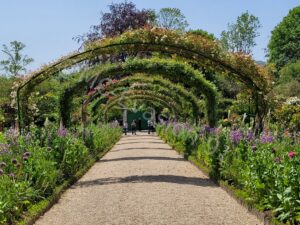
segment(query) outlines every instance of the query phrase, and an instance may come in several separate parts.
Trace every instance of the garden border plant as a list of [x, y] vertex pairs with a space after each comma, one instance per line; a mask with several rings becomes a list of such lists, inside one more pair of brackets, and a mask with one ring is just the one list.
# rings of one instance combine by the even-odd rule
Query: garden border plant
[[232, 195], [252, 212], [257, 215], [267, 224], [298, 224], [300, 220], [299, 217], [299, 179], [299, 154], [300, 142], [295, 140], [290, 136], [285, 133], [275, 135], [268, 131], [264, 131], [261, 135], [257, 137], [246, 127], [239, 129], [235, 128], [231, 129], [225, 128], [196, 127], [188, 124], [181, 124], [173, 122], [157, 126], [157, 132], [160, 137], [168, 143], [176, 150], [201, 169], [207, 173], [221, 185], [226, 191]]
[[[18, 187], [23, 184], [23, 178], [30, 184], [28, 191], [32, 189], [36, 192], [36, 197], [25, 196], [13, 202], [8, 202], [11, 198], [3, 196], [2, 201], [10, 207], [1, 205], [3, 211], [0, 212], [1, 216], [1, 222], [5, 221], [9, 223], [12, 222], [18, 224], [33, 224], [34, 221], [58, 200], [62, 193], [76, 181], [98, 160], [111, 149], [111, 148], [120, 138], [122, 133], [120, 128], [114, 124], [109, 124], [99, 127], [94, 125], [89, 127], [89, 133], [90, 139], [85, 141], [85, 145], [79, 134], [73, 134], [64, 128], [59, 128], [57, 131], [55, 126], [46, 126], [44, 130], [39, 130], [32, 126], [32, 132], [21, 136], [16, 136], [16, 133], [7, 133], [7, 138], [3, 139], [0, 132], [1, 147], [3, 143], [10, 143], [6, 147], [10, 148], [7, 157], [4, 152], [0, 157], [1, 163], [1, 183], [5, 177], [10, 180]], [[89, 156], [78, 155], [78, 160], [82, 161], [81, 164], [71, 158], [77, 157], [76, 151], [86, 150], [89, 149]], [[21, 166], [11, 165], [10, 158], [13, 157], [12, 164], [16, 161]], [[64, 149], [63, 154], [63, 158], [59, 156], [59, 149]], [[56, 172], [56, 179], [50, 181], [53, 172]], [[11, 212], [14, 213], [7, 218], [4, 216]], [[25, 144], [27, 153], [22, 154]], [[19, 208], [20, 213], [14, 211], [15, 207]], [[6, 187], [2, 182], [0, 187]], [[45, 157], [40, 158], [41, 153]], [[44, 171], [49, 170], [46, 175]], [[76, 150], [72, 147], [79, 147]], [[50, 168], [46, 165], [53, 165]], [[19, 154], [22, 156], [20, 160]]]

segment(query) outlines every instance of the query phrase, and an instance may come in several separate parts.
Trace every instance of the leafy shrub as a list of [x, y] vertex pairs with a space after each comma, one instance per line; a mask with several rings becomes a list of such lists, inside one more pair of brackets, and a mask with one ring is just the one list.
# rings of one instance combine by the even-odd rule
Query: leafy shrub
[[32, 199], [36, 196], [34, 189], [30, 187], [30, 183], [27, 181], [18, 182], [7, 175], [0, 176], [0, 194], [1, 192], [0, 199], [0, 224], [11, 224], [15, 218], [19, 218], [24, 210], [32, 203]]
[[71, 177], [73, 175], [86, 164], [89, 158], [89, 155], [87, 147], [83, 144], [83, 141], [74, 138], [69, 136], [70, 137], [67, 137], [66, 147], [63, 152], [64, 152], [62, 161], [60, 165], [60, 167], [65, 178]]
[[96, 155], [106, 149], [111, 147], [120, 137], [122, 133], [122, 132], [121, 128], [117, 125], [111, 124], [108, 124], [104, 125], [99, 125], [101, 126], [92, 125], [89, 127], [90, 133], [91, 136], [92, 134], [92, 141], [93, 139], [92, 145], [93, 147], [92, 152]]
[[[246, 201], [255, 205], [262, 210], [271, 210], [279, 221], [290, 224], [299, 224], [300, 220], [300, 161], [300, 146], [299, 137], [294, 134], [288, 132], [275, 134], [269, 131], [263, 132], [259, 137], [255, 137], [251, 131], [244, 129], [213, 128], [205, 127], [200, 129], [184, 125], [191, 129], [179, 129], [178, 123], [170, 123], [163, 125], [158, 125], [157, 130], [159, 135], [178, 150], [187, 155], [193, 155], [196, 160], [208, 167], [212, 176], [218, 179], [223, 180], [241, 190]], [[196, 146], [190, 145], [190, 138], [198, 131], [198, 140], [195, 142]]]
[[62, 127], [58, 129], [55, 125], [49, 124], [42, 128], [30, 127], [30, 132], [20, 136], [16, 130], [10, 129], [4, 134], [0, 132], [0, 224], [13, 224], [16, 220], [20, 219], [23, 213], [28, 207], [49, 196], [53, 193], [54, 188], [64, 180], [68, 179], [74, 176], [80, 169], [84, 168], [93, 155], [92, 153], [97, 153], [111, 147], [120, 137], [122, 133], [120, 128], [111, 124], [99, 126], [92, 126], [88, 129], [88, 133], [91, 134], [89, 142], [90, 152], [83, 139], [82, 133], [78, 132], [72, 132]]
[[24, 179], [29, 181], [34, 189], [38, 191], [41, 196], [45, 195], [46, 196], [51, 194], [57, 183], [59, 173], [56, 167], [56, 163], [54, 162], [50, 152], [47, 149], [38, 147], [39, 146], [35, 146], [28, 150], [30, 154], [28, 158], [26, 156], [26, 152], [23, 160], [25, 160], [23, 167]]

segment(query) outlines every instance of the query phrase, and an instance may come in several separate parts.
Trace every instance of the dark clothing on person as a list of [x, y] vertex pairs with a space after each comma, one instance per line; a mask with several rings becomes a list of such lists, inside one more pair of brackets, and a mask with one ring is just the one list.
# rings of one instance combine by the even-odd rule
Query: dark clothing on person
[[135, 134], [136, 136], [136, 123], [134, 120], [131, 125], [132, 134]]
[[151, 131], [153, 133], [154, 128], [153, 123], [152, 121], [148, 121], [148, 133], [149, 135]]

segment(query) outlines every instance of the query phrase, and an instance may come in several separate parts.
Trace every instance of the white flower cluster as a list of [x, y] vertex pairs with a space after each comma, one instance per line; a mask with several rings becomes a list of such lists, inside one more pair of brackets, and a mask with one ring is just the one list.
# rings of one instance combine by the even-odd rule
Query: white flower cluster
[[296, 97], [291, 97], [286, 100], [285, 104], [292, 105], [300, 105], [300, 98], [299, 98], [295, 96]]

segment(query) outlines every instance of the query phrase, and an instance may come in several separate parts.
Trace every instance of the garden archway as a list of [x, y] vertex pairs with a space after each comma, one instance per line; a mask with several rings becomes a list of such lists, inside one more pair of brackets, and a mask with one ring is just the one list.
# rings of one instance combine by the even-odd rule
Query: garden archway
[[118, 75], [125, 74], [145, 73], [148, 75], [153, 75], [160, 74], [165, 78], [167, 78], [174, 82], [180, 82], [195, 88], [196, 93], [199, 97], [202, 93], [205, 97], [206, 103], [206, 111], [207, 119], [210, 125], [214, 126], [216, 122], [217, 92], [215, 86], [205, 79], [200, 72], [195, 70], [191, 66], [173, 60], [151, 59], [138, 59], [119, 64], [110, 64], [104, 67], [101, 64], [91, 69], [79, 74], [82, 78], [82, 79], [64, 92], [61, 98], [61, 110], [63, 121], [68, 121], [69, 115], [68, 109], [70, 108], [69, 104], [74, 96], [78, 95], [82, 95], [88, 91], [88, 83], [94, 83], [98, 84], [102, 79], [110, 78], [112, 79]]
[[[119, 93], [122, 88], [137, 90], [137, 89], [146, 90], [151, 90], [156, 92], [161, 93], [172, 98], [174, 102], [179, 101], [180, 105], [184, 106], [182, 112], [188, 117], [191, 110], [191, 118], [197, 123], [198, 120], [202, 112], [200, 104], [197, 102], [197, 98], [192, 94], [186, 90], [181, 85], [172, 83], [172, 82], [162, 78], [163, 77], [148, 77], [144, 75], [134, 75], [122, 79], [117, 82], [113, 81], [107, 85], [101, 86], [103, 89], [96, 91], [89, 92], [84, 101], [82, 108], [82, 115], [85, 115], [87, 106], [89, 103], [93, 102], [93, 110], [94, 114], [99, 105], [107, 100], [109, 95], [115, 95]], [[64, 124], [68, 124], [68, 121], [64, 121]], [[105, 93], [102, 92], [105, 91]]]
[[117, 54], [123, 52], [135, 55], [141, 52], [158, 52], [164, 54], [172, 54], [177, 58], [183, 58], [188, 61], [198, 64], [201, 68], [231, 75], [236, 79], [242, 82], [251, 92], [256, 104], [256, 109], [258, 121], [256, 122], [261, 122], [266, 110], [264, 96], [267, 92], [270, 85], [268, 72], [263, 68], [257, 65], [250, 57], [239, 53], [235, 54], [224, 51], [216, 41], [197, 35], [155, 28], [151, 29], [143, 29], [126, 32], [118, 37], [102, 39], [102, 40], [86, 44], [84, 51], [66, 56], [51, 64], [46, 66], [35, 72], [22, 84], [18, 87], [17, 94], [18, 115], [20, 125], [22, 124], [20, 99], [21, 91], [25, 88], [22, 101], [26, 101], [26, 97], [32, 88], [32, 87], [54, 75], [58, 72], [84, 61], [109, 54]]

